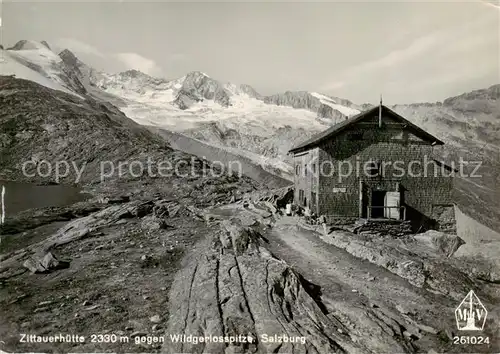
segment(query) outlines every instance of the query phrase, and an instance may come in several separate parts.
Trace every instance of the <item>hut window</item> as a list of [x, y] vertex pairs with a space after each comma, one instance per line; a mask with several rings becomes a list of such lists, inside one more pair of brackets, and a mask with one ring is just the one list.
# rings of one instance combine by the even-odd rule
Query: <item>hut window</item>
[[312, 173], [315, 174], [316, 172], [316, 165], [314, 162], [312, 165]]
[[299, 190], [299, 202], [302, 202], [304, 198], [304, 192], [303, 190]]
[[307, 165], [304, 165], [304, 175], [307, 176]]

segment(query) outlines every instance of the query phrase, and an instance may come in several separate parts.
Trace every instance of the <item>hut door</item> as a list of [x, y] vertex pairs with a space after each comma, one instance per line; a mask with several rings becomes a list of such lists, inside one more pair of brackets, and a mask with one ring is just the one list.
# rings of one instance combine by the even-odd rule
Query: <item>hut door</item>
[[386, 206], [385, 201], [386, 191], [376, 190], [372, 190], [371, 193], [371, 213], [370, 217], [375, 219], [376, 218], [381, 218], [385, 217], [384, 207]]
[[360, 180], [359, 189], [359, 217], [362, 218], [367, 218], [368, 216], [368, 203], [367, 188], [364, 182]]
[[400, 218], [400, 192], [387, 192], [385, 196], [384, 205], [387, 208], [384, 208], [384, 217], [386, 218], [399, 220]]

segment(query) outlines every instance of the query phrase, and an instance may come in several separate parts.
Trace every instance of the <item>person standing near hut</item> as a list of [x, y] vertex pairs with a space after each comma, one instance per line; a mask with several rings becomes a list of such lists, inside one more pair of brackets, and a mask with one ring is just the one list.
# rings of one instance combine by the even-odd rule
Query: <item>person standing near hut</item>
[[319, 222], [321, 223], [323, 227], [324, 233], [325, 236], [329, 234], [327, 232], [326, 217], [323, 215], [322, 214], [319, 218]]

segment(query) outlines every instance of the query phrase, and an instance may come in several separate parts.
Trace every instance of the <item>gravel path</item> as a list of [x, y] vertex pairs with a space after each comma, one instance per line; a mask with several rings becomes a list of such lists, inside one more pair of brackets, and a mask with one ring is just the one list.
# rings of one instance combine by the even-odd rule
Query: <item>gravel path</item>
[[[268, 249], [276, 256], [284, 260], [299, 272], [309, 281], [321, 288], [321, 300], [328, 312], [345, 323], [350, 335], [360, 341], [368, 341], [369, 347], [383, 350], [394, 351], [389, 336], [399, 341], [407, 341], [414, 350], [428, 350], [468, 352], [490, 352], [493, 348], [485, 345], [469, 347], [452, 344], [450, 337], [464, 333], [457, 333], [454, 315], [454, 311], [458, 304], [455, 300], [411, 285], [405, 280], [383, 268], [355, 257], [343, 250], [322, 241], [315, 232], [304, 229], [297, 225], [297, 220], [292, 217], [282, 217], [266, 236], [269, 241]], [[368, 312], [374, 311], [385, 324], [391, 326], [392, 321], [405, 328], [402, 338], [397, 331], [375, 331], [374, 320]]]

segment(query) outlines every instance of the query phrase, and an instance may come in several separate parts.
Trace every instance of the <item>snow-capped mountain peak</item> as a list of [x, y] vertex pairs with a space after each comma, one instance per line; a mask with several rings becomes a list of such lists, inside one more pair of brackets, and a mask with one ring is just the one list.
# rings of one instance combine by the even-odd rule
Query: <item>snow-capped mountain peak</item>
[[228, 107], [230, 104], [229, 93], [219, 81], [213, 79], [204, 73], [199, 71], [194, 71], [188, 73], [184, 78], [182, 85], [177, 93], [174, 103], [177, 106], [182, 109], [186, 109], [192, 107], [195, 103], [202, 102], [206, 99], [214, 101], [223, 107]]
[[38, 42], [33, 40], [19, 40], [15, 45], [10, 48], [7, 49], [10, 50], [17, 50], [15, 51], [22, 50], [30, 50], [47, 49], [51, 52], [51, 49], [47, 42], [45, 41]]
[[320, 103], [321, 103], [330, 107], [335, 110], [339, 111], [340, 112], [346, 116], [350, 116], [358, 114], [361, 112], [359, 109], [353, 108], [346, 105], [338, 104], [336, 100], [332, 98], [316, 92], [311, 92], [310, 94], [314, 97], [318, 99], [319, 99]]
[[[50, 50], [48, 44], [31, 41], [20, 41], [8, 52], [20, 63], [40, 73], [45, 77], [59, 83], [62, 87], [80, 94], [90, 91], [95, 96], [115, 97], [123, 106], [137, 104], [161, 107], [195, 113], [223, 110], [228, 110], [222, 116], [233, 110], [233, 114], [239, 114], [243, 111], [266, 108], [268, 112], [276, 111], [276, 106], [282, 106], [281, 111], [290, 111], [284, 108], [303, 109], [315, 114], [314, 119], [326, 118], [325, 124], [330, 124], [338, 120], [359, 112], [349, 101], [339, 102], [333, 98], [318, 94], [301, 91], [268, 96], [260, 95], [251, 85], [241, 84], [223, 83], [200, 71], [192, 71], [181, 77], [171, 81], [161, 78], [156, 78], [134, 69], [114, 74], [97, 71], [80, 61], [71, 51], [66, 49], [57, 55]], [[148, 111], [144, 108], [140, 111]]]
[[0, 65], [0, 72], [4, 75], [12, 75], [39, 83], [45, 86], [81, 97], [86, 91], [71, 68], [69, 68], [57, 54], [53, 52], [45, 41], [41, 42], [37, 42], [32, 40], [22, 40], [17, 42], [14, 46], [6, 50], [2, 50], [4, 60]]
[[36, 64], [45, 67], [61, 62], [62, 60], [58, 55], [50, 50], [48, 46], [45, 45], [40, 42], [29, 40], [21, 40], [12, 47], [6, 50], [11, 53], [11, 55], [15, 57], [25, 61], [26, 64], [31, 65]]
[[207, 74], [201, 71], [195, 71], [197, 70], [189, 72], [186, 76], [200, 77], [204, 77], [209, 78], [211, 77]]

